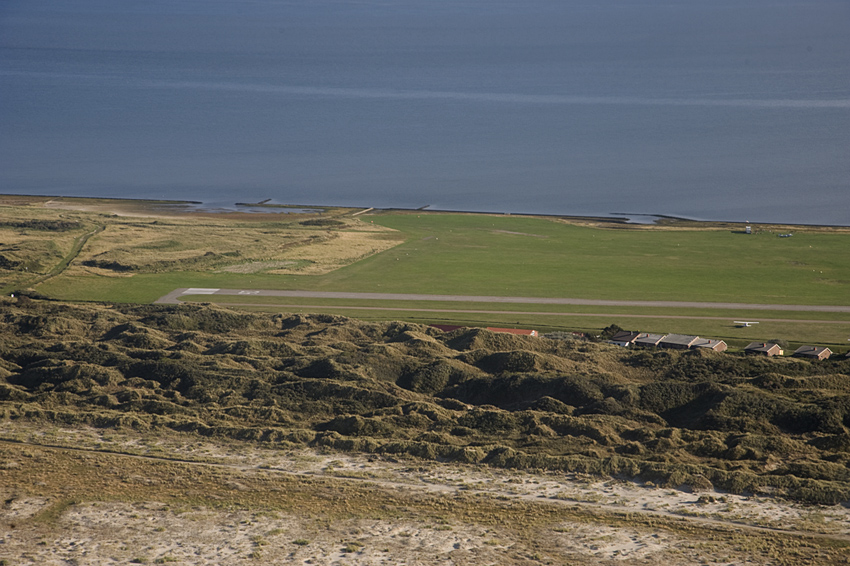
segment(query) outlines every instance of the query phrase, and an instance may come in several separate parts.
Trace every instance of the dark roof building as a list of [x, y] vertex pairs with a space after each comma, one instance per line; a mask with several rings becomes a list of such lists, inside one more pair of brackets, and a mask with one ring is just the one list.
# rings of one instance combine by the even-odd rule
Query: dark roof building
[[779, 345], [773, 343], [753, 342], [748, 345], [744, 350], [746, 354], [750, 354], [770, 356], [782, 355], [783, 351]]
[[659, 343], [666, 335], [653, 334], [649, 333], [641, 333], [633, 342], [634, 346], [645, 347], [657, 347]]
[[700, 338], [697, 336], [674, 334], [670, 334], [663, 338], [658, 344], [658, 347], [672, 349], [688, 349]]
[[826, 347], [820, 347], [807, 345], [799, 347], [793, 354], [794, 356], [821, 360], [829, 358], [832, 353], [830, 349]]
[[726, 351], [728, 347], [726, 343], [722, 340], [700, 338], [690, 346], [694, 349], [699, 348], [705, 348], [710, 349], [717, 352], [722, 352]]
[[628, 347], [633, 344], [636, 339], [640, 336], [640, 332], [624, 331], [618, 332], [607, 341], [608, 343], [613, 344], [624, 347]]

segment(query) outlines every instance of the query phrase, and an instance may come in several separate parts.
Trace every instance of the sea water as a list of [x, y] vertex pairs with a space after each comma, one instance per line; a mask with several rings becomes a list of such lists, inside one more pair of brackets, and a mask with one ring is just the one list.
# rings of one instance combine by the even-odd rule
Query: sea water
[[278, 203], [585, 215], [639, 213], [726, 220], [850, 225], [850, 3], [843, 0], [371, 0], [3, 0], [0, 4], [0, 193], [183, 199], [215, 204], [271, 200]]

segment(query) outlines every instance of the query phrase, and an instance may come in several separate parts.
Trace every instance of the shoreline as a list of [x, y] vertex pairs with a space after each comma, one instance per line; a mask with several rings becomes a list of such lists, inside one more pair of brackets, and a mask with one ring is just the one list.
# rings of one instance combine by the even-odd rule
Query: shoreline
[[[170, 212], [177, 214], [230, 214], [234, 213], [255, 214], [321, 214], [334, 210], [367, 210], [377, 212], [389, 212], [439, 214], [457, 214], [551, 218], [572, 221], [597, 222], [627, 226], [661, 226], [664, 222], [702, 225], [741, 226], [747, 225], [831, 229], [850, 229], [850, 225], [832, 224], [820, 224], [756, 221], [749, 222], [717, 219], [697, 219], [667, 214], [645, 213], [611, 212], [606, 215], [584, 215], [545, 213], [530, 213], [474, 210], [432, 209], [429, 204], [418, 208], [390, 207], [374, 207], [339, 205], [300, 204], [288, 203], [284, 204], [270, 203], [268, 198], [257, 203], [232, 202], [232, 209], [221, 208], [220, 203], [190, 200], [151, 199], [127, 197], [113, 197], [46, 195], [36, 195], [16, 193], [0, 193], [0, 206], [8, 199], [23, 199], [47, 203], [54, 200], [91, 202], [91, 204], [112, 202], [143, 207], [153, 207], [171, 208]], [[630, 220], [635, 217], [657, 219], [650, 222], [634, 222]], [[296, 210], [299, 212], [285, 212], [288, 210]], [[154, 211], [162, 214], [163, 209]], [[179, 207], [187, 207], [181, 211]]]

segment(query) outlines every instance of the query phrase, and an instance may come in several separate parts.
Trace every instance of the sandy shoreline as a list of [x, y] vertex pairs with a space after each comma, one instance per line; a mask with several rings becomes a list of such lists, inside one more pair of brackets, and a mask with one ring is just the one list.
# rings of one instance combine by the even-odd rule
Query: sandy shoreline
[[[716, 226], [728, 227], [733, 226], [738, 227], [745, 226], [745, 222], [716, 219], [696, 219], [666, 214], [613, 212], [595, 215], [584, 215], [438, 209], [433, 209], [428, 206], [413, 208], [331, 205], [287, 204], [266, 202], [250, 203], [234, 202], [230, 205], [216, 202], [181, 200], [141, 199], [126, 197], [74, 197], [54, 195], [0, 194], [0, 204], [7, 199], [28, 201], [32, 203], [43, 202], [45, 206], [78, 210], [108, 212], [119, 215], [141, 215], [146, 208], [150, 215], [166, 212], [170, 215], [213, 214], [228, 214], [241, 213], [254, 215], [291, 213], [293, 209], [308, 214], [329, 210], [350, 210], [360, 214], [365, 211], [437, 214], [458, 214], [533, 217], [560, 219], [570, 222], [610, 224], [634, 227], [652, 227], [668, 223], [709, 228]], [[793, 229], [793, 228], [850, 230], [850, 226], [823, 224], [757, 222], [753, 225]]]

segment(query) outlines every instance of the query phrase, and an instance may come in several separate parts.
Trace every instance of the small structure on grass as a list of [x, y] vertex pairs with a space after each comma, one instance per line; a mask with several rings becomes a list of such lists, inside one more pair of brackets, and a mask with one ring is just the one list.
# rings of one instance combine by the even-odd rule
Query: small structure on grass
[[793, 354], [793, 356], [820, 360], [829, 358], [832, 353], [830, 349], [826, 347], [820, 347], [816, 346], [804, 345], [797, 349]]
[[753, 342], [746, 346], [744, 350], [746, 354], [773, 356], [782, 355], [783, 351], [779, 345], [774, 343], [757, 342]]

